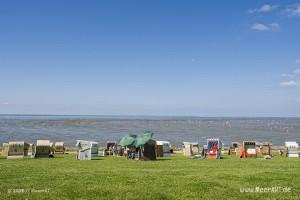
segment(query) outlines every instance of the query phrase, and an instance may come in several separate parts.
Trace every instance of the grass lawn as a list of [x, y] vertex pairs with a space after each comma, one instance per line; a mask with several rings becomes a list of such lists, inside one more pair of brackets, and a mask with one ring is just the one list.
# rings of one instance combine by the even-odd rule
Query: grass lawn
[[[226, 156], [220, 160], [194, 160], [178, 155], [153, 161], [133, 161], [120, 157], [103, 157], [98, 160], [82, 161], [75, 160], [75, 155], [69, 154], [62, 157], [37, 159], [12, 160], [0, 159], [0, 199], [213, 199], [300, 199], [300, 159], [294, 158], [284, 158], [276, 157], [272, 160], [248, 159], [244, 160], [239, 158]], [[255, 189], [255, 187], [267, 188], [276, 187], [291, 187], [291, 192], [280, 191], [276, 192], [241, 192], [239, 188], [246, 188]]]

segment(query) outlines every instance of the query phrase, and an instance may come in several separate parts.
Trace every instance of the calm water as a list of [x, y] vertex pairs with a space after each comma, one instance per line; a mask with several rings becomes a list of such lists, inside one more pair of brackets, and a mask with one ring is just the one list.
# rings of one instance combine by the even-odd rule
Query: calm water
[[0, 143], [16, 140], [21, 140], [33, 142], [38, 139], [49, 139], [52, 141], [63, 141], [69, 146], [74, 146], [77, 139], [93, 140], [103, 144], [108, 140], [116, 140], [125, 134], [130, 133], [139, 134], [147, 130], [154, 132], [154, 138], [160, 140], [168, 140], [177, 145], [184, 141], [197, 141], [201, 144], [206, 143], [206, 139], [210, 137], [219, 137], [225, 144], [229, 144], [233, 141], [251, 140], [255, 140], [259, 142], [271, 142], [276, 145], [282, 145], [285, 140], [300, 140], [300, 118], [215, 118], [181, 117], [140, 117], [86, 116], [32, 116], [10, 115], [0, 115]]

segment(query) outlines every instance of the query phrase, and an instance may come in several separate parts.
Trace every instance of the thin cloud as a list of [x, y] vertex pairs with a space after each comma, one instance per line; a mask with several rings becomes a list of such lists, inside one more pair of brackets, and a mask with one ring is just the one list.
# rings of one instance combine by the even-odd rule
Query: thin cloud
[[295, 69], [293, 72], [288, 74], [286, 73], [281, 74], [281, 77], [292, 78], [297, 78], [297, 75], [300, 75], [300, 69]]
[[300, 98], [299, 96], [296, 100], [299, 104], [300, 102]]
[[7, 102], [3, 102], [0, 104], [5, 105], [9, 105], [11, 103]]
[[248, 13], [252, 14], [253, 13], [265, 13], [270, 12], [274, 10], [279, 6], [275, 5], [272, 5], [266, 4], [264, 5], [263, 5], [259, 8], [254, 9], [250, 9], [249, 8]]
[[299, 74], [300, 76], [300, 69], [296, 69], [294, 72], [295, 74]]
[[254, 30], [261, 31], [275, 31], [280, 29], [280, 28], [279, 24], [275, 23], [268, 24], [256, 23], [252, 25], [252, 29]]
[[295, 80], [289, 80], [291, 81], [286, 81], [280, 82], [280, 86], [283, 87], [299, 87], [300, 86], [299, 82], [293, 81]]
[[299, 59], [295, 61], [297, 62], [296, 63], [300, 64], [300, 59]]
[[285, 13], [286, 12], [288, 16], [300, 16], [300, 4], [295, 4], [293, 5], [286, 6], [288, 7], [285, 9]]
[[291, 78], [295, 76], [292, 74], [281, 74], [282, 77], [286, 77]]
[[286, 74], [281, 74], [282, 77], [288, 78], [291, 80], [286, 80], [279, 83], [280, 86], [283, 87], [300, 87], [300, 69], [297, 69], [292, 72], [294, 73]]

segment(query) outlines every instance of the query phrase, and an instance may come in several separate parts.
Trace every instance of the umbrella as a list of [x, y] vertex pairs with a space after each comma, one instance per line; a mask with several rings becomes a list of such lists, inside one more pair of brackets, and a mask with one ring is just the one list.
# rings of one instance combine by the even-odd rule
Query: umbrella
[[123, 137], [117, 142], [118, 144], [119, 145], [124, 147], [125, 146], [130, 146], [134, 144], [136, 140], [136, 137], [138, 136], [134, 135], [126, 135]]
[[140, 147], [144, 145], [151, 139], [152, 139], [153, 133], [149, 131], [148, 131], [144, 132], [144, 133], [145, 134], [137, 136], [135, 141], [133, 145], [133, 146], [138, 147]]

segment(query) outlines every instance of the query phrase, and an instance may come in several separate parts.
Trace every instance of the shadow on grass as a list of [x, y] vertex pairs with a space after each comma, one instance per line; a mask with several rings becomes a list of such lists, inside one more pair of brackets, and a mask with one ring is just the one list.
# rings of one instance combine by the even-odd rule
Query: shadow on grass
[[100, 158], [94, 158], [90, 160], [93, 161], [105, 160], [106, 159]]
[[[59, 156], [55, 156], [53, 157], [36, 157], [32, 158], [28, 157], [27, 159], [41, 159], [42, 161], [42, 159], [46, 160], [47, 159], [52, 160], [61, 159], [65, 159], [68, 157]], [[74, 159], [76, 159], [75, 157]]]
[[222, 157], [219, 159], [223, 160], [227, 160], [231, 158], [227, 157]]
[[163, 159], [149, 160], [142, 160], [128, 159], [123, 159], [125, 163], [125, 161], [128, 162], [132, 162], [130, 161], [135, 162], [133, 161], [138, 162], [150, 162], [165, 161], [169, 161], [172, 159]]
[[165, 158], [167, 159], [157, 159], [152, 161], [170, 161], [172, 159], [168, 158]]

